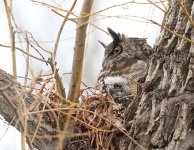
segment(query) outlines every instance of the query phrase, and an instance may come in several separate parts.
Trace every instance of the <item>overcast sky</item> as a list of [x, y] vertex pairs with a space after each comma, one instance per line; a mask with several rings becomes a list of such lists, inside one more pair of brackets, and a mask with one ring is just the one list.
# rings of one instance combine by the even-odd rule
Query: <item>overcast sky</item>
[[[103, 12], [91, 19], [91, 23], [105, 30], [109, 27], [116, 31], [126, 35], [129, 37], [146, 37], [149, 44], [153, 46], [155, 40], [159, 34], [160, 29], [158, 26], [147, 23], [141, 21], [137, 21], [139, 17], [144, 17], [148, 19], [152, 19], [160, 23], [163, 17], [163, 12], [152, 5], [138, 4], [127, 4], [129, 5], [118, 7], [114, 7]], [[63, 18], [57, 15], [47, 8], [33, 3], [29, 0], [17, 0], [13, 2], [13, 15], [18, 26], [23, 30], [29, 31], [44, 48], [52, 52], [57, 35], [59, 29]], [[107, 44], [111, 42], [111, 38], [105, 33], [90, 25], [88, 32], [86, 55], [84, 62], [83, 80], [88, 86], [92, 86], [95, 82], [100, 69], [103, 57], [103, 47], [97, 42], [99, 40]], [[70, 76], [61, 74], [71, 72], [71, 66], [73, 55], [75, 32], [75, 23], [71, 22], [67, 22], [64, 28], [62, 36], [60, 41], [56, 59], [59, 70], [64, 84], [67, 90]], [[0, 150], [17, 150], [21, 149], [19, 139], [20, 135], [16, 130], [11, 127], [8, 127], [8, 131], [4, 134], [7, 125], [2, 121], [0, 121]], [[9, 33], [3, 1], [0, 1], [0, 16], [1, 20], [0, 25], [0, 44], [10, 44]], [[10, 49], [0, 47], [0, 68], [12, 74], [12, 62]], [[93, 12], [101, 10], [105, 8], [126, 2], [128, 0], [94, 0], [94, 5]], [[22, 53], [17, 52], [17, 66], [18, 76], [25, 76], [25, 61]], [[35, 60], [32, 60], [31, 65], [34, 72], [38, 74], [41, 70], [45, 72], [49, 71], [49, 69], [46, 65]], [[68, 9], [73, 1], [65, 0], [54, 0], [60, 5], [61, 3], [63, 8]], [[83, 0], [79, 0], [74, 12], [79, 13]], [[45, 2], [56, 5], [53, 0], [45, 0]], [[31, 54], [39, 56], [35, 51], [30, 51]], [[139, 0], [139, 2], [148, 2], [145, 0]]]

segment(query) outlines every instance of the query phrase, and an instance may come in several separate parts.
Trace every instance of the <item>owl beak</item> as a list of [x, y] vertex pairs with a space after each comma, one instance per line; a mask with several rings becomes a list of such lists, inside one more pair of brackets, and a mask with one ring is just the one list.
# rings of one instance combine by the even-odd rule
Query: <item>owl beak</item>
[[106, 50], [107, 47], [103, 42], [99, 41], [99, 42]]
[[119, 34], [118, 34], [110, 28], [108, 26], [107, 29], [112, 38], [114, 42], [119, 42], [120, 41]]

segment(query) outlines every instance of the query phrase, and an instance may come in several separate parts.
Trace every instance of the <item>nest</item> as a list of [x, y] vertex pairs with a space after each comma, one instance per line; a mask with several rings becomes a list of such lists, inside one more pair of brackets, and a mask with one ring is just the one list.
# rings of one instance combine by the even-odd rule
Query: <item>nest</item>
[[96, 148], [97, 146], [97, 149], [107, 149], [111, 147], [112, 147], [112, 139], [117, 132], [124, 129], [124, 123], [123, 112], [124, 108], [119, 104], [115, 103], [115, 102], [112, 96], [108, 93], [102, 93], [94, 88], [87, 88], [89, 89], [82, 90], [81, 93], [80, 99], [80, 103], [77, 109], [76, 110], [76, 121], [84, 131], [89, 133], [89, 138], [92, 146], [94, 143]]

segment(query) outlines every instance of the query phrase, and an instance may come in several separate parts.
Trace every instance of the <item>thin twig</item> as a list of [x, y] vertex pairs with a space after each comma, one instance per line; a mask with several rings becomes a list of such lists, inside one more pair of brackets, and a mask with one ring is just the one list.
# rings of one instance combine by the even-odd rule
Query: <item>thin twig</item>
[[[27, 55], [26, 58], [26, 70], [24, 83], [25, 87], [27, 85], [27, 81], [29, 69], [30, 65], [29, 67], [29, 55]], [[26, 47], [27, 53], [29, 53], [29, 48], [28, 35], [26, 31], [26, 39], [27, 43], [26, 41], [27, 46]]]
[[[163, 6], [165, 10], [166, 12], [167, 10], [167, 8], [165, 4], [164, 5], [164, 1], [160, 0], [160, 1]], [[166, 0], [165, 2], [167, 3]]]
[[7, 0], [4, 0], [4, 3], [6, 11], [8, 23], [9, 29], [10, 39], [11, 43], [12, 57], [13, 73], [14, 79], [17, 80], [17, 72], [16, 63], [16, 59], [15, 44], [15, 33], [14, 33], [12, 24], [11, 19], [11, 8], [9, 8]]
[[[64, 18], [67, 17], [57, 11], [53, 9], [50, 10], [52, 11], [58, 15]], [[73, 22], [76, 23], [75, 19], [72, 19], [68, 18], [68, 20]]]
[[[14, 48], [29, 56], [40, 61], [47, 63], [49, 63], [49, 61], [42, 59], [32, 55], [29, 53], [21, 49], [21, 48], [16, 47]], [[0, 47], [10, 48], [12, 46], [8, 46], [6, 45], [0, 44]]]
[[152, 20], [150, 20], [151, 22], [159, 26], [161, 26], [161, 28], [165, 29], [165, 30], [174, 35], [178, 37], [179, 38], [183, 39], [191, 43], [192, 44], [194, 44], [194, 40], [192, 40], [184, 36], [183, 36], [180, 34], [174, 31], [173, 31], [164, 25], [160, 25], [160, 24]]
[[78, 17], [75, 13], [71, 11], [71, 12], [68, 10], [67, 10], [57, 7], [54, 6], [46, 3], [37, 1], [35, 0], [31, 0], [31, 1], [40, 5], [46, 6], [47, 8], [51, 8], [53, 10], [57, 10], [68, 13], [68, 12], [75, 17]]
[[77, 2], [77, 0], [74, 0], [74, 1], [70, 9], [67, 13], [62, 23], [58, 33], [55, 45], [53, 54], [54, 58], [55, 59], [58, 46], [61, 35], [65, 24], [67, 22], [68, 18], [75, 6]]
[[193, 21], [191, 16], [189, 14], [186, 8], [181, 2], [180, 0], [177, 0], [178, 3], [187, 17], [189, 21], [192, 25], [194, 28], [194, 21]]
[[165, 12], [165, 10], [164, 10], [157, 5], [155, 4], [157, 3], [150, 1], [152, 0], [146, 0], [149, 2], [155, 6], [155, 7], [159, 9], [163, 12]]
[[68, 19], [68, 17], [71, 13], [75, 6], [77, 2], [77, 0], [74, 0], [74, 1], [70, 9], [67, 13], [63, 21], [59, 30], [55, 44], [53, 53], [51, 58], [51, 62], [50, 64], [53, 71], [54, 73], [55, 71], [55, 75], [57, 90], [61, 96], [63, 96], [65, 99], [66, 95], [64, 91], [64, 88], [62, 82], [62, 81], [57, 70], [56, 69], [55, 63], [55, 59], [59, 43], [60, 38], [63, 30], [64, 26]]

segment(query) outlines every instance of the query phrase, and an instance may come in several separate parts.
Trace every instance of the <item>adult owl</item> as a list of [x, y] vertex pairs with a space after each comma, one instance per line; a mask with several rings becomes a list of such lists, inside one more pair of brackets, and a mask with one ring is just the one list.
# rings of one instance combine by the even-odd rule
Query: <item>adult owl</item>
[[148, 45], [145, 38], [131, 38], [127, 37], [124, 35], [116, 32], [109, 28], [107, 28], [109, 33], [111, 36], [113, 40], [110, 44], [107, 45], [101, 42], [100, 42], [103, 46], [105, 48], [104, 57], [102, 65], [102, 69], [98, 78], [98, 82], [103, 80], [107, 88], [114, 92], [118, 96], [138, 95], [137, 94], [138, 86], [138, 82], [139, 82], [146, 76], [147, 72], [147, 67], [149, 56], [151, 52], [152, 48]]

